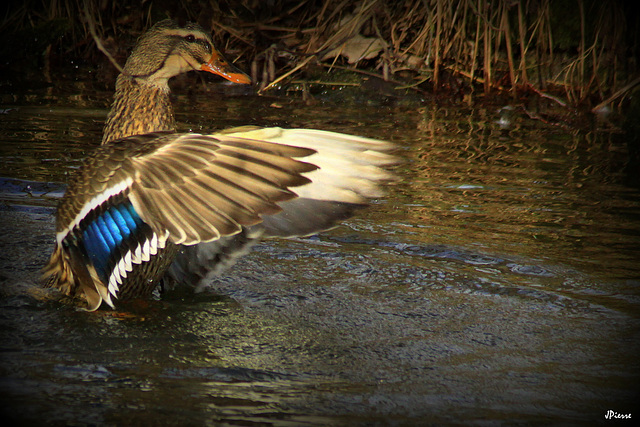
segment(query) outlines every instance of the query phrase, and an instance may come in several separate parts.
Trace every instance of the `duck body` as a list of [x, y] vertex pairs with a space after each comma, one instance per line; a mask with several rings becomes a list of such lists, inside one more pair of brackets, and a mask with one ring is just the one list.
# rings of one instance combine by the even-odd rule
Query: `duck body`
[[169, 287], [183, 284], [200, 288], [261, 238], [301, 236], [332, 228], [337, 221], [348, 217], [371, 198], [381, 195], [380, 184], [393, 178], [384, 168], [396, 162], [387, 152], [392, 148], [387, 142], [317, 130], [244, 127], [207, 135], [176, 133], [173, 112], [169, 99], [168, 79], [191, 69], [216, 73], [236, 83], [249, 83], [248, 77], [227, 63], [213, 48], [210, 37], [195, 23], [181, 27], [168, 19], [155, 25], [139, 41], [117, 81], [115, 98], [106, 123], [102, 144], [71, 177], [66, 193], [59, 202], [56, 218], [56, 243], [50, 260], [43, 272], [46, 284], [85, 301], [87, 310], [97, 310], [103, 301], [114, 308], [114, 300], [149, 296], [161, 281]]
[[145, 297], [153, 291], [154, 286], [177, 253], [177, 246], [167, 242], [166, 234], [159, 235], [140, 216], [133, 204], [130, 196], [135, 184], [129, 172], [131, 161], [157, 149], [157, 144], [160, 140], [148, 134], [148, 138], [125, 139], [117, 143], [103, 145], [85, 160], [84, 164], [71, 179], [66, 192], [59, 204], [56, 219], [56, 247], [44, 274], [50, 276], [50, 285], [54, 285], [69, 295], [85, 297], [91, 310], [98, 308], [103, 300], [113, 306], [110, 295], [118, 293], [120, 298]]

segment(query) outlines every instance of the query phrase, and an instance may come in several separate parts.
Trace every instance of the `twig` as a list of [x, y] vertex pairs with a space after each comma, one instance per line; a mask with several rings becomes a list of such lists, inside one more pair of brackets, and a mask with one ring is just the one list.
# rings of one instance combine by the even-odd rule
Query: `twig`
[[529, 84], [528, 87], [533, 91], [542, 97], [550, 99], [556, 102], [563, 107], [567, 107], [567, 102], [566, 102], [555, 96], [546, 93], [539, 90], [532, 85]]
[[116, 68], [121, 74], [127, 74], [123, 69], [103, 45], [101, 40], [98, 36], [94, 25], [94, 21], [89, 14], [87, 3], [89, 2], [85, 2], [84, 7], [85, 18], [89, 27], [89, 30], [99, 50], [105, 54], [110, 61]]
[[348, 82], [329, 82], [318, 80], [307, 81], [305, 80], [292, 80], [291, 83], [294, 84], [317, 84], [327, 86], [360, 86], [360, 83]]
[[[384, 80], [384, 76], [379, 74], [355, 68], [336, 65], [330, 65], [322, 63], [318, 64], [327, 68], [333, 68], [346, 70], [369, 76], [378, 78]], [[392, 79], [386, 81], [388, 81], [395, 84], [400, 85], [394, 89], [411, 89], [418, 92], [422, 94], [427, 94], [427, 92], [412, 85], [408, 87], [405, 83]], [[420, 82], [421, 84], [424, 80]]]
[[611, 96], [600, 103], [590, 110], [595, 113], [596, 112], [606, 105], [623, 95], [637, 85], [640, 84], [640, 77], [638, 77], [632, 81], [616, 92]]
[[313, 55], [308, 57], [291, 70], [276, 79], [263, 88], [258, 91], [258, 94], [262, 94], [265, 91], [271, 88], [281, 81], [285, 79], [289, 76], [305, 66], [312, 58], [315, 58], [315, 55]]
[[556, 122], [552, 122], [535, 113], [530, 111], [522, 104], [519, 105], [519, 106], [529, 118], [533, 120], [537, 120], [549, 125], [557, 126], [562, 127], [566, 129], [570, 129], [572, 128], [568, 124], [557, 121]]
[[489, 86], [502, 91], [508, 91], [505, 87], [497, 83], [489, 82], [484, 78], [479, 76], [476, 76], [468, 72], [459, 69], [453, 66], [445, 66], [445, 68], [450, 70], [463, 76], [470, 79], [471, 83], [476, 81], [485, 85], [485, 86], [489, 85]]

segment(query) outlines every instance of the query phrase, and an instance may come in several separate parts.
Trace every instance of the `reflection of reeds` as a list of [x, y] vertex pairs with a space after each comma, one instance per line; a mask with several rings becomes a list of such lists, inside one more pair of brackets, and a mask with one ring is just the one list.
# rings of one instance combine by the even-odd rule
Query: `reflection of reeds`
[[[351, 69], [376, 68], [387, 79], [395, 73], [409, 74], [417, 82], [430, 81], [432, 89], [454, 86], [461, 77], [471, 88], [480, 82], [486, 94], [494, 89], [516, 91], [554, 92], [573, 104], [596, 103], [617, 94], [610, 102], [622, 98], [634, 88], [638, 70], [634, 55], [640, 47], [628, 29], [637, 24], [638, 18], [620, 2], [599, 2], [595, 0], [495, 0], [406, 0], [395, 2], [372, 0], [272, 1], [267, 9], [261, 2], [210, 0], [206, 2], [141, 2], [138, 8], [94, 0], [60, 0], [46, 2], [37, 9], [27, 2], [7, 14], [0, 30], [17, 32], [38, 28], [44, 22], [63, 19], [70, 23], [64, 39], [68, 44], [63, 46], [54, 40], [48, 41], [58, 47], [87, 56], [87, 47], [94, 47], [88, 29], [93, 28], [106, 41], [106, 49], [120, 47], [124, 52], [115, 52], [113, 57], [121, 59], [133, 37], [153, 22], [167, 16], [195, 20], [214, 30], [215, 41], [235, 56], [248, 63], [264, 88], [274, 81], [282, 81], [309, 65], [320, 61], [326, 66], [342, 63], [345, 57], [337, 54], [325, 59], [327, 52], [348, 48], [350, 40], [356, 36], [374, 38], [386, 44], [375, 59], [352, 61]], [[87, 3], [90, 19], [78, 19]]]

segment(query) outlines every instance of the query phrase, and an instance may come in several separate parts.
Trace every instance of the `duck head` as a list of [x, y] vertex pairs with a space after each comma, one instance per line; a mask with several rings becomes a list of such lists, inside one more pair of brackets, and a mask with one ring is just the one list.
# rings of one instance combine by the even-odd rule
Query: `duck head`
[[183, 26], [178, 25], [175, 21], [168, 19], [159, 22], [141, 36], [125, 65], [124, 70], [125, 74], [136, 79], [138, 82], [160, 87], [166, 87], [169, 79], [179, 74], [193, 70], [200, 70], [219, 75], [232, 82], [246, 84], [251, 82], [249, 77], [226, 60], [214, 46], [210, 36], [200, 25], [193, 23], [188, 23]]

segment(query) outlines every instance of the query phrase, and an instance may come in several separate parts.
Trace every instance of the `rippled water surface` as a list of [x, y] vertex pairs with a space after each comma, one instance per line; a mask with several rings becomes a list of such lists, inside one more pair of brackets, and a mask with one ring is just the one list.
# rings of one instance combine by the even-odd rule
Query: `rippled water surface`
[[52, 87], [17, 89], [0, 97], [0, 245], [0, 392], [4, 416], [17, 421], [59, 424], [172, 425], [482, 424], [604, 424], [607, 410], [637, 415], [640, 341], [640, 192], [630, 184], [638, 172], [629, 167], [625, 136], [606, 124], [578, 130], [534, 120], [517, 108], [505, 114], [501, 107], [439, 107], [429, 100], [367, 99], [322, 94], [313, 102], [255, 95], [246, 88], [209, 84], [208, 91], [195, 79], [192, 87], [180, 89], [174, 101], [181, 129], [199, 132], [245, 124], [319, 128], [392, 140], [406, 161], [398, 170], [401, 182], [389, 189], [388, 196], [332, 232], [304, 239], [264, 242], [202, 294], [175, 294], [151, 301], [120, 305], [118, 311], [79, 312], [58, 295], [40, 288], [37, 276], [53, 245], [55, 204], [64, 191], [66, 176], [99, 143], [111, 92], [72, 82]]

